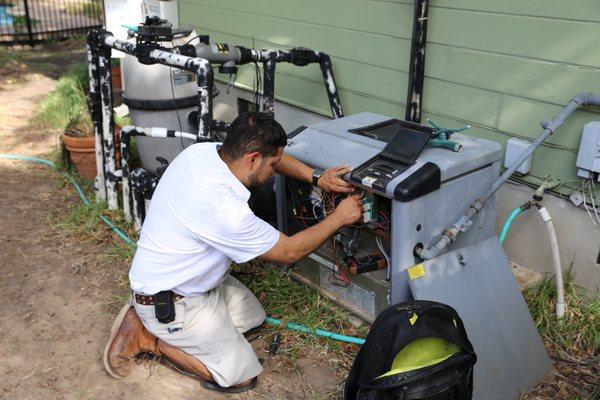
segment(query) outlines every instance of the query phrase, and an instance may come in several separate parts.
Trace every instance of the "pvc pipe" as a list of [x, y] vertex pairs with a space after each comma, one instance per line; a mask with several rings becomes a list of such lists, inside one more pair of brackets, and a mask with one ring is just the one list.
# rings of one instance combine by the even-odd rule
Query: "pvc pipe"
[[344, 115], [335, 80], [333, 73], [331, 60], [329, 55], [325, 53], [316, 52], [319, 58], [319, 62], [324, 81], [332, 115], [334, 119], [343, 117]]
[[[189, 71], [197, 74], [197, 80], [199, 101], [198, 108], [199, 123], [197, 139], [206, 139], [211, 137], [212, 109], [213, 68], [209, 61], [198, 57], [190, 57], [161, 50], [155, 49], [150, 51], [148, 57], [154, 61], [161, 64]], [[104, 31], [99, 32], [99, 40], [102, 46], [115, 49], [128, 54], [138, 57], [136, 53], [136, 46], [132, 43], [116, 39], [110, 32]]]
[[556, 279], [557, 298], [556, 309], [556, 315], [558, 319], [564, 318], [565, 308], [564, 287], [562, 269], [557, 237], [555, 229], [550, 215], [546, 207], [540, 207], [538, 211], [547, 228], [551, 246]]
[[[314, 330], [305, 326], [291, 322], [287, 322], [284, 327], [288, 329], [300, 332], [307, 333], [317, 336], [328, 338], [333, 340], [362, 345], [365, 343], [365, 339], [357, 338], [319, 329]], [[0, 159], [9, 159], [14, 160], [29, 161], [49, 166], [56, 170], [56, 165], [51, 161], [34, 157], [25, 156], [10, 154], [0, 154]], [[100, 218], [106, 224], [124, 241], [129, 245], [136, 246], [136, 243], [132, 240], [107, 218], [101, 215]], [[69, 175], [65, 173], [63, 174], [74, 187], [86, 206], [91, 204], [76, 181]], [[266, 317], [265, 322], [273, 325], [282, 326], [281, 320], [269, 317]]]
[[89, 31], [87, 37], [87, 51], [88, 63], [89, 85], [89, 99], [91, 107], [91, 117], [93, 124], [95, 143], [96, 168], [97, 174], [95, 178], [95, 194], [97, 200], [107, 201], [106, 184], [104, 172], [103, 144], [102, 139], [102, 114], [97, 111], [101, 109], [100, 79], [99, 74], [98, 55], [96, 42], [97, 38], [94, 31]]
[[502, 228], [501, 232], [499, 236], [500, 243], [503, 244], [510, 229], [511, 225], [514, 221], [522, 212], [523, 211], [521, 207], [518, 207], [512, 211], [509, 216], [506, 220]]
[[335, 340], [359, 345], [363, 345], [365, 343], [365, 339], [358, 338], [339, 334], [319, 329], [314, 330], [310, 328], [303, 325], [298, 324], [291, 322], [286, 322], [284, 326], [281, 320], [269, 317], [266, 317], [265, 322], [274, 325], [283, 327], [291, 330], [310, 334]]
[[561, 112], [554, 118], [550, 121], [546, 121], [541, 124], [544, 129], [534, 142], [530, 144], [502, 175], [495, 182], [483, 195], [470, 204], [468, 210], [462, 215], [458, 219], [451, 227], [443, 231], [440, 238], [433, 246], [416, 250], [420, 258], [426, 260], [434, 258], [440, 255], [449, 244], [454, 241], [459, 233], [466, 230], [472, 225], [471, 219], [483, 208], [486, 203], [495, 193], [512, 175], [516, 170], [541, 144], [546, 138], [556, 131], [573, 112], [581, 106], [586, 106], [591, 105], [600, 106], [600, 95], [586, 92], [581, 92], [574, 96]]
[[[104, 175], [108, 209], [115, 210], [119, 208], [116, 169], [115, 148], [114, 144], [115, 138], [115, 127], [113, 111], [112, 94], [111, 50], [106, 48], [101, 48], [98, 52], [98, 61], [100, 88], [101, 133], [104, 167]], [[97, 157], [97, 165], [100, 164]], [[98, 143], [98, 138], [95, 142]]]
[[376, 243], [386, 262], [387, 270], [387, 274], [386, 278], [388, 282], [391, 280], [391, 270], [392, 268], [390, 258], [386, 252], [382, 242], [381, 236], [377, 236], [376, 239]]

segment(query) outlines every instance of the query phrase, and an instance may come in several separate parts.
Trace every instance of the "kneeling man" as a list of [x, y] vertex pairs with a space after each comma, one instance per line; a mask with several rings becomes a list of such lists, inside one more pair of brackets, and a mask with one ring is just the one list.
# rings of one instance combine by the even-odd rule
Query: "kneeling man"
[[287, 236], [256, 216], [249, 207], [250, 189], [264, 182], [276, 172], [307, 182], [314, 182], [325, 191], [352, 193], [353, 187], [340, 178], [351, 169], [342, 166], [329, 169], [320, 175], [304, 164], [283, 152], [286, 141], [285, 131], [270, 115], [250, 112], [239, 117], [231, 124], [225, 143], [201, 143], [192, 145], [175, 158], [162, 177], [155, 191], [145, 220], [129, 275], [133, 297], [116, 318], [104, 355], [104, 366], [113, 377], [122, 378], [129, 373], [132, 359], [143, 351], [166, 357], [188, 372], [202, 378], [204, 387], [222, 391], [239, 392], [253, 387], [262, 368], [250, 344], [245, 340], [243, 333], [262, 324], [265, 318], [265, 312], [257, 299], [246, 287], [228, 274], [231, 262], [242, 263], [255, 258], [286, 264], [293, 264], [315, 250], [340, 228], [358, 221], [363, 214], [359, 196], [349, 196], [323, 221], [292, 236]]

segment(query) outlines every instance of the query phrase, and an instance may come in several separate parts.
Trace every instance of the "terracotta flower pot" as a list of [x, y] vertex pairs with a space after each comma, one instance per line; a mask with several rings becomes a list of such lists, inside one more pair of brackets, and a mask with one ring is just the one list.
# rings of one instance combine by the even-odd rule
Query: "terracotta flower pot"
[[[75, 137], [62, 134], [62, 141], [66, 148], [69, 152], [71, 161], [75, 164], [76, 169], [80, 176], [87, 179], [92, 179], [97, 175], [95, 149], [95, 137]], [[115, 126], [115, 154], [116, 168], [120, 169], [120, 133], [121, 129], [119, 126]]]
[[117, 106], [122, 104], [122, 82], [121, 71], [120, 66], [114, 65], [111, 69], [112, 76], [113, 102], [113, 106]]
[[113, 89], [120, 92], [122, 90], [122, 86], [121, 71], [120, 66], [116, 65], [115, 65], [111, 67]]
[[66, 148], [69, 152], [71, 161], [74, 163], [77, 171], [83, 178], [90, 179], [94, 178], [97, 173], [96, 168], [95, 145], [95, 137], [72, 137], [62, 134], [62, 141]]

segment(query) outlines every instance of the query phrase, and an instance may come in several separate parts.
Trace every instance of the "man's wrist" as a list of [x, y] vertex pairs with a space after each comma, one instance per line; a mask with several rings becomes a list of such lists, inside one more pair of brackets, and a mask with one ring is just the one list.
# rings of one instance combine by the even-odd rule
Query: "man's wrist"
[[334, 224], [335, 228], [336, 231], [342, 227], [344, 226], [343, 220], [341, 215], [335, 211], [334, 211], [326, 218], [329, 220]]
[[312, 172], [312, 185], [318, 187], [318, 182], [319, 180], [322, 176], [324, 172], [324, 171], [318, 168], [314, 168]]

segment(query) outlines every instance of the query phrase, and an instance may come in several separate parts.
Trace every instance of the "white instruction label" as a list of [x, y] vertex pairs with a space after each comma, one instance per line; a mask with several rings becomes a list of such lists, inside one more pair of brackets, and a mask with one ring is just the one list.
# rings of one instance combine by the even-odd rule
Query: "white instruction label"
[[173, 84], [177, 86], [185, 84], [191, 82], [193, 82], [194, 76], [192, 73], [184, 70], [172, 69], [172, 74]]

